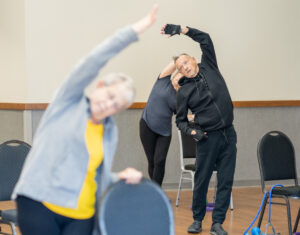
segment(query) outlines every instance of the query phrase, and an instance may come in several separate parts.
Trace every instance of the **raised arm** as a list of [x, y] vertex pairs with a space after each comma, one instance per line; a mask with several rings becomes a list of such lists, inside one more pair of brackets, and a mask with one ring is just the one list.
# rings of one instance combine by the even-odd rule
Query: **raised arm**
[[151, 11], [144, 17], [135, 23], [131, 26], [127, 26], [122, 29], [117, 31], [114, 35], [108, 38], [100, 44], [83, 59], [78, 63], [65, 81], [62, 86], [57, 93], [54, 101], [63, 99], [68, 100], [79, 99], [83, 94], [86, 87], [98, 74], [98, 73], [107, 62], [113, 57], [119, 53], [125, 48], [132, 43], [138, 40], [138, 35], [145, 31], [147, 29], [155, 22], [158, 8], [158, 6], [154, 5]]
[[159, 78], [161, 78], [171, 75], [175, 72], [176, 68], [174, 61], [171, 61], [162, 71], [160, 74]]
[[132, 26], [134, 30], [137, 34], [140, 34], [146, 30], [155, 22], [157, 17], [158, 6], [159, 5], [155, 4], [154, 5], [149, 13], [144, 17], [132, 25]]
[[212, 40], [208, 34], [197, 29], [185, 26], [176, 25], [170, 24], [165, 24], [161, 29], [161, 34], [165, 34], [169, 37], [173, 36], [177, 34], [183, 34], [188, 36], [200, 44], [200, 47], [203, 53], [202, 54], [202, 63], [207, 63], [217, 68], [218, 68], [216, 56]]

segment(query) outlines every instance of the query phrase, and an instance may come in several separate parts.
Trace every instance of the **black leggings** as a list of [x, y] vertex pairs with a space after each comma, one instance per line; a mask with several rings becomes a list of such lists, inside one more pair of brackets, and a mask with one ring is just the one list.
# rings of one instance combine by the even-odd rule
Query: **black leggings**
[[165, 167], [166, 159], [171, 140], [171, 136], [163, 136], [156, 133], [151, 130], [142, 118], [140, 121], [140, 138], [144, 148], [145, 153], [147, 157], [148, 163], [148, 169], [149, 177], [155, 182], [161, 186], [163, 181], [165, 171]]
[[23, 196], [18, 196], [16, 202], [17, 200], [18, 220], [18, 224], [21, 231], [22, 235], [74, 235], [91, 234], [93, 229], [94, 221], [94, 217], [87, 219], [82, 220], [69, 218], [55, 213], [50, 210], [42, 204], [42, 203]]

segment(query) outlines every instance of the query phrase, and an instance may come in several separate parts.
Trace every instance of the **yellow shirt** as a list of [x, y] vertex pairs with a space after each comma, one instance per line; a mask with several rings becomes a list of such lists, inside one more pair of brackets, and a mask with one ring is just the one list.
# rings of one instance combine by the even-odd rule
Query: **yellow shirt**
[[88, 120], [86, 132], [86, 142], [88, 151], [90, 156], [89, 161], [87, 174], [79, 197], [78, 204], [76, 209], [62, 207], [50, 203], [44, 202], [43, 203], [47, 208], [56, 213], [64, 216], [76, 219], [86, 219], [90, 218], [94, 215], [95, 211], [96, 193], [97, 188], [97, 184], [95, 180], [97, 167], [99, 167], [103, 159], [103, 147], [102, 143], [103, 135], [103, 124], [95, 124]]

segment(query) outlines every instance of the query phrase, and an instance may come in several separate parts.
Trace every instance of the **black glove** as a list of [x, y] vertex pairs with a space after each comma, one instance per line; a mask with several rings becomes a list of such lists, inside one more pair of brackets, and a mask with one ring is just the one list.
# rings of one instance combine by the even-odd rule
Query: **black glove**
[[208, 137], [206, 133], [205, 133], [201, 130], [196, 130], [195, 129], [196, 133], [195, 135], [191, 135], [196, 142], [201, 141], [203, 139], [207, 139]]
[[180, 34], [181, 32], [181, 27], [180, 25], [168, 24], [167, 24], [164, 30], [165, 34], [168, 34], [172, 36], [176, 34]]

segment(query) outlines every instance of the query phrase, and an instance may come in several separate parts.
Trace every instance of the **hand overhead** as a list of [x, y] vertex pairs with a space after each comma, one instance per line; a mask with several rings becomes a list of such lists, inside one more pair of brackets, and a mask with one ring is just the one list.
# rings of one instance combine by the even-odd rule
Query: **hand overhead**
[[185, 26], [178, 25], [172, 24], [165, 24], [161, 29], [160, 33], [163, 34], [167, 35], [168, 38], [177, 34], [179, 35], [182, 34], [186, 34], [189, 30], [189, 28]]
[[169, 36], [167, 37], [170, 37], [177, 34], [179, 35], [181, 32], [181, 26], [179, 25], [170, 24], [166, 24], [162, 27], [161, 32], [161, 34], [165, 34]]
[[133, 28], [136, 33], [139, 34], [143, 32], [147, 29], [155, 22], [157, 17], [158, 6], [156, 3], [152, 8], [150, 12], [144, 17], [132, 25]]

